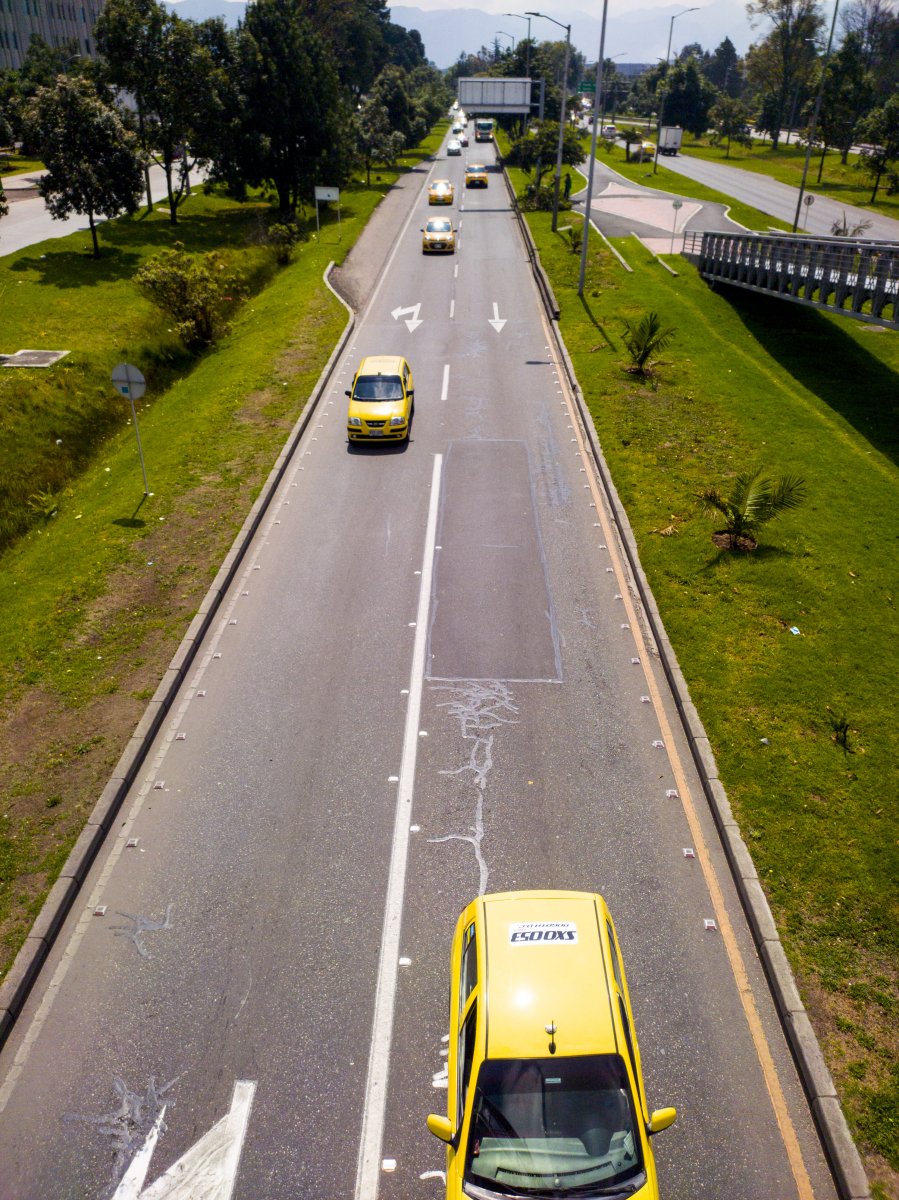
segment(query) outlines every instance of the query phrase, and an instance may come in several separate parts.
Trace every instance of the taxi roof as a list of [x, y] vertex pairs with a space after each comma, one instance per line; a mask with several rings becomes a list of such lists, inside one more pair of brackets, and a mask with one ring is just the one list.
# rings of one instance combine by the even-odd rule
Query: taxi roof
[[555, 1024], [555, 1053], [563, 1056], [614, 1052], [618, 1049], [600, 936], [601, 898], [586, 892], [549, 892], [503, 893], [482, 897], [485, 975], [481, 999], [486, 1001], [486, 1057], [548, 1057], [550, 1038], [544, 1027]]
[[363, 358], [357, 374], [362, 375], [396, 375], [401, 374], [402, 367], [405, 361], [403, 357], [395, 355], [381, 355], [379, 356], [370, 356]]

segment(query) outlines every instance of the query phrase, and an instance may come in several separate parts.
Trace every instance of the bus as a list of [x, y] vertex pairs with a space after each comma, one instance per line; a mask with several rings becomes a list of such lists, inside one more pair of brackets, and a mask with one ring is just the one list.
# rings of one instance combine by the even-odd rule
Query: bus
[[494, 119], [477, 119], [475, 122], [475, 142], [489, 142], [493, 140], [494, 124]]

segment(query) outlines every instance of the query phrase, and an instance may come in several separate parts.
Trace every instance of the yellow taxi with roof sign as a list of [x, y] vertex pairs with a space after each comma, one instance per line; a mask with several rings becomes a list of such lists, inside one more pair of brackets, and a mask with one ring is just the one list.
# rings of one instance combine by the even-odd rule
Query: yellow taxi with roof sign
[[447, 1199], [497, 1200], [509, 1197], [658, 1200], [659, 1190], [650, 1137], [671, 1125], [677, 1116], [674, 1107], [649, 1111], [628, 992], [614, 924], [603, 897], [594, 893], [541, 891], [500, 893], [478, 897], [460, 915], [452, 945], [448, 1069], [448, 1116], [429, 1115], [427, 1128], [446, 1145]]
[[489, 183], [486, 165], [479, 163], [469, 163], [465, 171], [464, 182], [466, 188], [480, 187], [487, 188]]
[[444, 179], [436, 179], [430, 185], [428, 191], [428, 201], [429, 205], [451, 205], [454, 200], [454, 186], [451, 181]]
[[352, 387], [345, 392], [348, 398], [347, 435], [349, 441], [404, 441], [408, 439], [414, 410], [414, 384], [411, 370], [405, 358], [394, 355], [364, 357], [355, 375]]

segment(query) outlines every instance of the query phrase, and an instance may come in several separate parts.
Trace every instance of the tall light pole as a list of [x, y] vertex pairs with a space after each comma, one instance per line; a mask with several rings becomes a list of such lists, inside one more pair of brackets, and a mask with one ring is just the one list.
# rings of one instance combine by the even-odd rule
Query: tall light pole
[[[504, 13], [503, 15], [527, 21], [526, 61], [525, 72], [526, 77], [530, 80], [530, 62], [531, 40], [531, 16], [514, 13]], [[526, 132], [529, 124], [530, 110], [524, 115], [523, 122], [523, 131]], [[532, 89], [529, 87], [529, 105], [531, 100], [531, 95]]]
[[526, 20], [528, 29], [526, 47], [526, 76], [530, 78], [530, 59], [531, 37], [531, 19], [530, 15], [526, 15], [514, 13], [504, 13], [503, 16], [510, 16], [519, 19]]
[[567, 113], [568, 67], [569, 68], [571, 25], [562, 23], [553, 18], [541, 13], [528, 11], [526, 15], [540, 17], [549, 21], [566, 30], [566, 37], [564, 63], [561, 88], [561, 110], [559, 122], [559, 132], [556, 167], [554, 182], [554, 191], [552, 225], [552, 232], [557, 231], [559, 196], [564, 135]]
[[668, 89], [668, 68], [670, 61], [670, 56], [674, 21], [679, 17], [693, 11], [698, 11], [698, 7], [691, 7], [673, 15], [670, 20], [668, 45], [666, 53], [666, 67], [665, 86], [659, 106], [656, 145], [653, 166], [653, 174], [657, 173], [657, 167], [664, 107]]
[[500, 35], [505, 36], [510, 38], [511, 44], [511, 49], [512, 53], [514, 53], [516, 42], [514, 36], [506, 31], [497, 30], [494, 35], [495, 37]]
[[821, 76], [818, 89], [811, 123], [809, 128], [806, 153], [794, 220], [791, 232], [796, 232], [798, 226], [812, 148], [821, 107], [826, 74], [826, 68], [830, 54], [840, 0], [836, 0], [830, 32], [824, 57], [821, 64]]
[[608, 0], [603, 0], [600, 41], [596, 72], [590, 158], [588, 170], [588, 186], [584, 213], [578, 291], [579, 296], [583, 299], [592, 198], [595, 161], [599, 119], [599, 107], [603, 78], [604, 48]]

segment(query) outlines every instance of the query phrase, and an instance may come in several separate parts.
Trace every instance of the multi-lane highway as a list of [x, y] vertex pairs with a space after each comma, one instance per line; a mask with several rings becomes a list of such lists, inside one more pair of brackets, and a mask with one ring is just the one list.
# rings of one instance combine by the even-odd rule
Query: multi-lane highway
[[[227, 1196], [242, 1200], [426, 1200], [442, 1196], [443, 1147], [425, 1131], [426, 1114], [445, 1108], [448, 954], [455, 916], [478, 890], [559, 887], [602, 891], [615, 915], [631, 989], [651, 1107], [677, 1105], [678, 1123], [655, 1139], [663, 1196], [675, 1200], [833, 1200], [835, 1192], [598, 483], [498, 170], [485, 191], [462, 190], [465, 159], [493, 161], [493, 148], [473, 145], [462, 158], [439, 159], [429, 173], [456, 182], [457, 255], [424, 258], [419, 231], [428, 214], [425, 183], [184, 687], [0, 1057], [0, 1195], [3, 1200]], [[416, 374], [415, 419], [408, 447], [347, 448], [345, 391], [361, 356], [374, 353], [404, 354]]]

